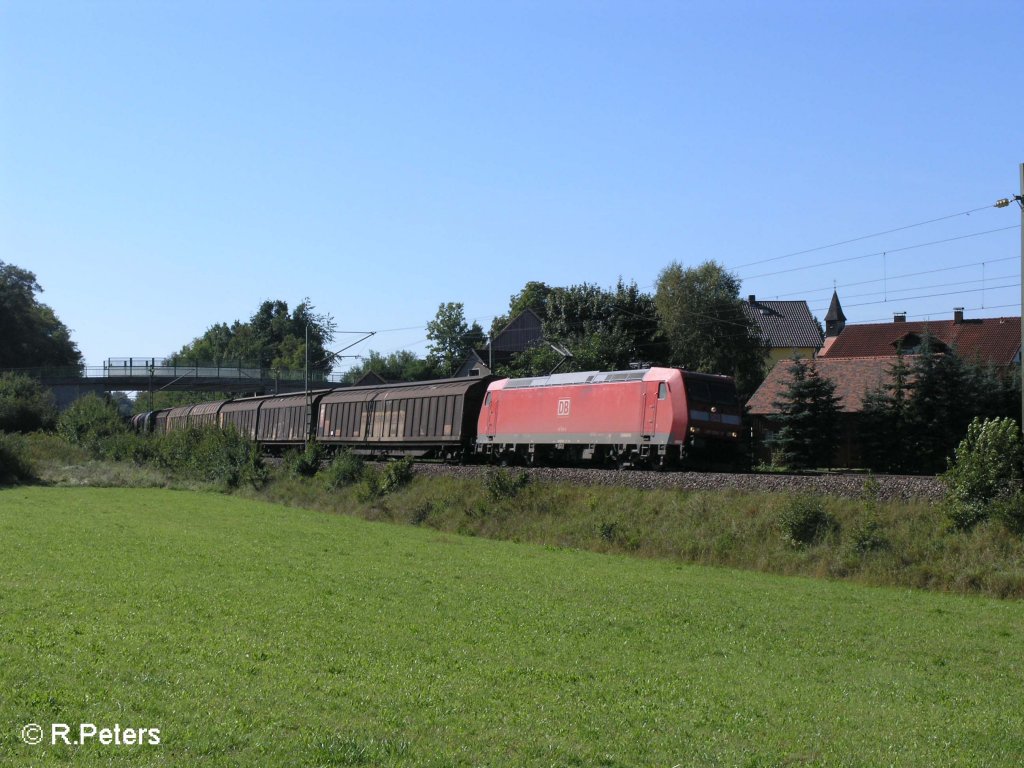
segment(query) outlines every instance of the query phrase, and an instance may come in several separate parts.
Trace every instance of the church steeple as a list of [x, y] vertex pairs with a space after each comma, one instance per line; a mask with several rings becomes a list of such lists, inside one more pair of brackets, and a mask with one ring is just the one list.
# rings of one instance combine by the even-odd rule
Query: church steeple
[[828, 312], [825, 317], [826, 333], [826, 338], [838, 336], [844, 328], [846, 319], [841, 307], [838, 296], [835, 289]]

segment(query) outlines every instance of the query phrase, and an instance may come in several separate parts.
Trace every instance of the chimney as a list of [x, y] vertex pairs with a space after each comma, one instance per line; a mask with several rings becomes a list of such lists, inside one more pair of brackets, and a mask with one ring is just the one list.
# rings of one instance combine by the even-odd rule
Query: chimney
[[748, 296], [748, 304], [753, 305], [756, 303], [756, 296], [752, 294]]
[[954, 308], [954, 324], [962, 324], [964, 320], [964, 307]]
[[896, 323], [906, 323], [907, 314], [905, 311], [900, 313], [894, 313], [893, 322]]

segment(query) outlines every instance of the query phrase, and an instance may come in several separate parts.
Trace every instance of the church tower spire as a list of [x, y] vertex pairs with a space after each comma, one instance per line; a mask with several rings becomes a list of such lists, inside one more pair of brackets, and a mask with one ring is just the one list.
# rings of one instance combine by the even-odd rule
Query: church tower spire
[[826, 338], [838, 336], [845, 326], [846, 318], [842, 310], [840, 302], [836, 291], [834, 290], [830, 306], [828, 312], [825, 317], [826, 333]]

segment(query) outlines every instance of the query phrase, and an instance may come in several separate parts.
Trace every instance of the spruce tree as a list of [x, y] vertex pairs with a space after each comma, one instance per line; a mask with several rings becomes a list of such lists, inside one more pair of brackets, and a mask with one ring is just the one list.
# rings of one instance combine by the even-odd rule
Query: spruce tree
[[776, 418], [779, 428], [772, 442], [772, 446], [780, 450], [786, 466], [796, 469], [810, 468], [825, 465], [831, 467], [839, 436], [838, 419], [840, 398], [835, 395], [836, 384], [819, 374], [814, 364], [795, 357], [790, 368], [791, 378], [780, 399], [774, 403], [779, 412]]
[[864, 460], [868, 467], [875, 471], [896, 472], [905, 472], [917, 465], [913, 456], [907, 449], [907, 424], [909, 400], [911, 395], [910, 380], [911, 369], [901, 353], [889, 369], [887, 383], [867, 393], [864, 399], [862, 427], [860, 437], [864, 450]]

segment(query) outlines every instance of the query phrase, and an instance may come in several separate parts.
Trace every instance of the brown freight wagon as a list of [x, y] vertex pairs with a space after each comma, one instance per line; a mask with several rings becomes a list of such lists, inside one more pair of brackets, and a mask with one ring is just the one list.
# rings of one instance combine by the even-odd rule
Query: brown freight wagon
[[475, 442], [477, 418], [490, 377], [456, 379], [340, 389], [319, 395], [313, 407], [317, 414], [316, 441], [328, 447], [345, 447], [357, 453], [372, 455], [430, 457], [451, 460], [463, 457], [472, 450]]
[[[164, 430], [157, 430], [169, 432], [186, 428], [188, 425], [188, 417], [195, 405], [176, 406], [166, 411]], [[158, 425], [160, 420], [158, 415]]]
[[257, 427], [259, 412], [262, 405], [268, 398], [264, 397], [254, 397], [230, 401], [224, 405], [220, 412], [220, 423], [223, 428], [233, 427], [240, 434], [255, 441], [257, 437]]
[[317, 403], [327, 390], [319, 390], [303, 394], [268, 397], [259, 406], [256, 435], [257, 442], [267, 447], [282, 446], [302, 446], [311, 438], [310, 426], [310, 417], [315, 418]]
[[204, 403], [193, 406], [187, 417], [187, 422], [189, 426], [220, 426], [219, 413], [228, 401], [218, 401], [216, 402]]

